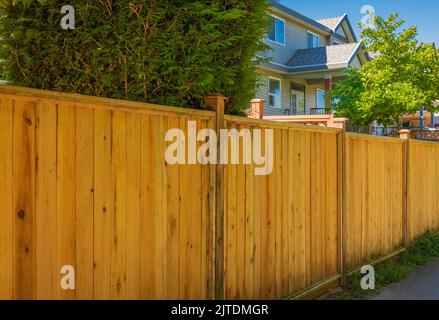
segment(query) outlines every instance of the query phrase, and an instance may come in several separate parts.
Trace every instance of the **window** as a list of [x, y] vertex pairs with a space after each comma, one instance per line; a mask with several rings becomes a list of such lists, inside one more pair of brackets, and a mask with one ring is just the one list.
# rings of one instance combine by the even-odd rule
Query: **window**
[[316, 108], [323, 109], [325, 108], [325, 91], [321, 89], [317, 89], [316, 92]]
[[273, 78], [269, 78], [269, 103], [269, 107], [273, 108], [277, 108], [280, 109], [281, 107], [281, 81], [278, 79]]
[[319, 36], [313, 33], [309, 32], [308, 33], [308, 48], [315, 48], [319, 47]]
[[277, 43], [284, 44], [285, 44], [285, 21], [281, 19], [277, 18], [273, 16], [269, 16], [269, 29], [267, 37], [270, 40]]

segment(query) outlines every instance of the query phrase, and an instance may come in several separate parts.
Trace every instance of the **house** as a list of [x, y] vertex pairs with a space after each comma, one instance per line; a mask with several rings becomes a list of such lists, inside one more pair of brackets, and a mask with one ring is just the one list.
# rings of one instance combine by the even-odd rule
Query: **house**
[[330, 101], [327, 96], [328, 91], [332, 88], [335, 82], [345, 77], [344, 71], [349, 67], [360, 67], [367, 61], [368, 57], [357, 39], [347, 15], [317, 20], [309, 18], [273, 0], [269, 15], [270, 28], [264, 42], [273, 49], [257, 55], [268, 59], [262, 63], [255, 60], [261, 79], [261, 85], [252, 104], [250, 116], [273, 120], [325, 125], [330, 126], [339, 126], [330, 109]]

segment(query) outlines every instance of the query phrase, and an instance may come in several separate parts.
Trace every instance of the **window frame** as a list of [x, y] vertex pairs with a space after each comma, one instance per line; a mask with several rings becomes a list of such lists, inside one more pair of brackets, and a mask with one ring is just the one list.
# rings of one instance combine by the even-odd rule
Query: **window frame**
[[283, 23], [283, 37], [284, 41], [283, 43], [276, 40], [273, 40], [269, 38], [269, 32], [267, 32], [267, 34], [266, 39], [271, 42], [275, 43], [279, 45], [286, 46], [286, 23], [285, 19], [283, 19], [275, 15], [271, 14], [270, 14], [267, 16], [274, 18], [275, 20], [274, 26], [275, 30], [274, 34], [276, 39], [277, 30], [276, 25], [276, 20], [282, 21]]
[[[307, 45], [308, 49], [317, 48], [320, 47], [320, 35], [317, 34], [309, 30], [307, 30]], [[311, 48], [309, 46], [309, 37], [310, 33], [313, 37], [316, 37], [317, 39], [317, 47], [314, 47], [314, 43], [313, 42], [313, 47]]]
[[[281, 110], [282, 108], [282, 81], [281, 79], [270, 76], [268, 78], [268, 91], [267, 89], [268, 97], [268, 107], [275, 109]], [[270, 92], [270, 80], [274, 80], [279, 82], [279, 106], [273, 105], [275, 106], [271, 106], [270, 103], [270, 96], [274, 96], [274, 100], [276, 103], [276, 96], [275, 94]]]

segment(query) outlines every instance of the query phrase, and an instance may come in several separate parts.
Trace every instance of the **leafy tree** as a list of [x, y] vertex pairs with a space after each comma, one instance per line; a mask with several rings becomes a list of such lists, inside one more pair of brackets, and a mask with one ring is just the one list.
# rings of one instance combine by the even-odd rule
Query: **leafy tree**
[[266, 49], [261, 40], [266, 30], [266, 0], [101, 0], [71, 0], [67, 3], [75, 8], [77, 27], [73, 30], [63, 30], [60, 26], [62, 15], [59, 10], [66, 2], [58, 0], [0, 0], [5, 5], [0, 7], [0, 61], [5, 61], [5, 77], [11, 83], [23, 86], [100, 96], [188, 107], [202, 107], [205, 96], [212, 93], [221, 93], [230, 98], [226, 112], [237, 113], [249, 106], [249, 102], [254, 95], [257, 76], [252, 60], [257, 52]]
[[399, 125], [399, 119], [405, 113], [413, 113], [419, 110], [421, 105], [433, 110], [432, 102], [439, 99], [439, 52], [433, 44], [419, 43], [417, 39], [417, 28], [414, 26], [407, 29], [401, 30], [404, 21], [400, 20], [398, 14], [394, 13], [386, 20], [377, 16], [374, 28], [363, 29], [361, 35], [363, 39], [365, 48], [374, 58], [359, 70], [349, 70], [347, 78], [337, 83], [331, 94], [333, 101], [338, 101], [332, 105], [338, 115], [349, 118], [350, 123], [355, 126], [366, 127], [375, 121], [385, 126], [393, 124]]

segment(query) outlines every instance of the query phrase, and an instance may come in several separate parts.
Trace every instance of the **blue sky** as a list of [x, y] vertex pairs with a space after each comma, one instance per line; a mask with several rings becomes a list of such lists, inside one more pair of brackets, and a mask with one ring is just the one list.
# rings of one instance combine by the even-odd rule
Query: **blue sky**
[[439, 46], [439, 0], [280, 0], [281, 3], [311, 18], [317, 19], [321, 18], [337, 16], [347, 13], [358, 37], [359, 35], [358, 23], [362, 20], [361, 8], [365, 5], [369, 5], [373, 6], [377, 15], [387, 17], [394, 11], [399, 12], [402, 19], [406, 21], [406, 26], [416, 25], [418, 28], [419, 40], [426, 42], [434, 42]]

